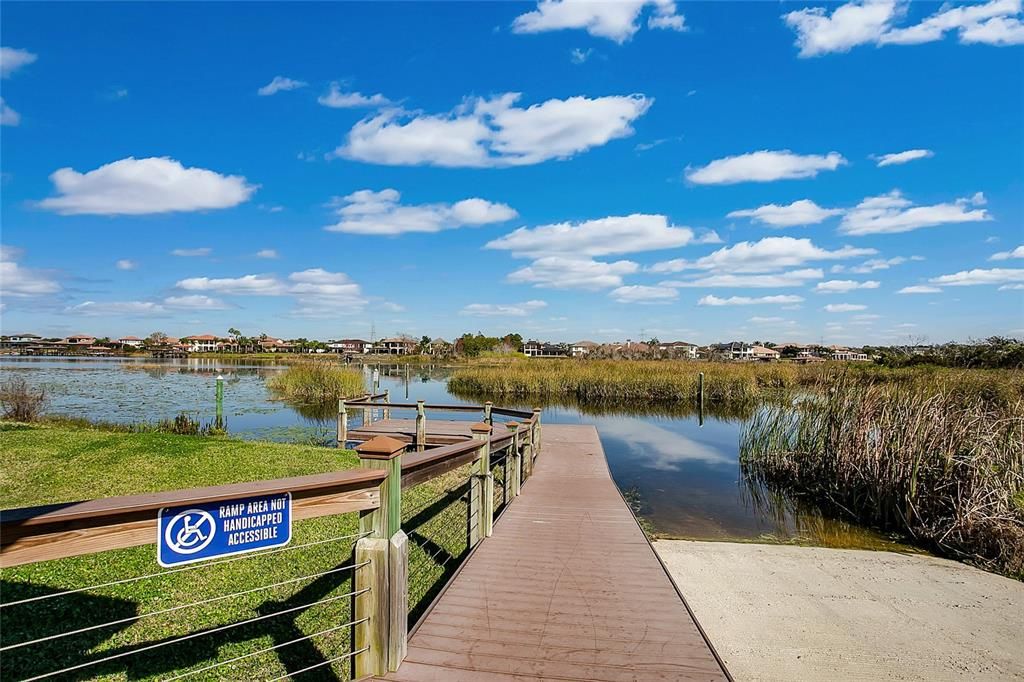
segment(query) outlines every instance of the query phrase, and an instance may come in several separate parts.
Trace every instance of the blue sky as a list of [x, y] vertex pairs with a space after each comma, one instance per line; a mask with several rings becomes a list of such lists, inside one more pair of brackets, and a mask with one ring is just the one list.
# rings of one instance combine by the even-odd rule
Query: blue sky
[[947, 5], [924, 3], [680, 3], [625, 0], [617, 3], [51, 4], [2, 4], [2, 324], [4, 333], [125, 335], [223, 333], [233, 325], [245, 333], [328, 338], [404, 333], [448, 337], [476, 330], [558, 340], [611, 340], [647, 336], [703, 342], [733, 338], [891, 344], [922, 336], [933, 342], [1024, 332], [1024, 17], [1019, 0]]

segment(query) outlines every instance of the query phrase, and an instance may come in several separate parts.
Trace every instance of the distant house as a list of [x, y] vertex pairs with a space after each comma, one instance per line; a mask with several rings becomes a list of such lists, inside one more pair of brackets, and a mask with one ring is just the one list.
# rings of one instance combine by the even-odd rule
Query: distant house
[[870, 357], [865, 353], [851, 349], [840, 347], [833, 347], [831, 353], [831, 359], [838, 361], [869, 361]]
[[137, 348], [141, 348], [143, 345], [143, 339], [137, 337], [131, 336], [125, 336], [127, 337], [122, 337], [117, 340], [117, 343], [124, 347]]
[[350, 354], [360, 354], [369, 353], [372, 349], [373, 344], [368, 341], [357, 339], [342, 339], [327, 342], [328, 349], [333, 353]]
[[260, 338], [258, 344], [261, 352], [268, 352], [275, 353], [279, 352], [286, 353], [296, 352], [297, 348], [295, 344], [289, 343], [277, 338], [271, 337]]
[[5, 348], [18, 348], [36, 344], [42, 341], [42, 337], [29, 333], [23, 333], [0, 337], [0, 347]]
[[65, 337], [62, 343], [65, 345], [86, 347], [94, 345], [96, 342], [96, 338], [90, 335], [84, 334], [75, 334]]
[[453, 344], [442, 338], [438, 337], [431, 340], [426, 349], [427, 353], [433, 356], [441, 356], [452, 355], [454, 348]]
[[570, 347], [564, 344], [557, 344], [535, 341], [529, 341], [523, 344], [523, 353], [530, 357], [546, 358], [561, 357], [568, 357], [571, 351]]
[[414, 353], [418, 344], [415, 340], [409, 338], [395, 337], [390, 338], [386, 338], [379, 340], [374, 348], [376, 353], [395, 355], [405, 355]]
[[584, 340], [572, 344], [570, 350], [570, 356], [576, 358], [581, 357], [585, 357], [593, 352], [599, 347], [598, 343], [590, 341]]
[[779, 352], [771, 348], [764, 347], [764, 346], [755, 345], [751, 347], [752, 359], [760, 361], [774, 361], [779, 360], [780, 356]]
[[753, 359], [753, 353], [752, 346], [744, 342], [735, 341], [728, 343], [712, 344], [710, 348], [712, 355], [719, 358], [730, 360], [748, 360]]
[[698, 355], [698, 345], [687, 342], [678, 341], [674, 342], [661, 343], [658, 347], [661, 352], [670, 357], [676, 358], [697, 359]]
[[223, 348], [222, 339], [213, 335], [205, 334], [203, 335], [197, 335], [182, 337], [180, 341], [186, 351], [199, 353], [204, 352], [215, 352]]

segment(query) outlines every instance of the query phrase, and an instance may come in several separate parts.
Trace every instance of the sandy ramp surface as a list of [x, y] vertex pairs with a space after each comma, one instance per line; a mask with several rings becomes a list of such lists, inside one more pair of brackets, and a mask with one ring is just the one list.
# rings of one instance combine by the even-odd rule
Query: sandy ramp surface
[[894, 553], [769, 545], [661, 540], [654, 544], [735, 680], [1024, 680], [1024, 584], [945, 559]]

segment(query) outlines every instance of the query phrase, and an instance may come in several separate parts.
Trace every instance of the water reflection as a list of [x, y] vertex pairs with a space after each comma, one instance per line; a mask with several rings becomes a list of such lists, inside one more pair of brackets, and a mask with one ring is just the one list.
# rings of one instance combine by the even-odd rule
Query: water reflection
[[[586, 404], [564, 399], [542, 403], [545, 423], [585, 423], [597, 426], [613, 478], [622, 490], [629, 491], [635, 506], [661, 536], [707, 539], [743, 539], [805, 542], [838, 547], [893, 547], [883, 536], [834, 519], [743, 480], [738, 461], [738, 445], [742, 428], [756, 408], [711, 406], [701, 416], [696, 403], [616, 403]], [[184, 410], [197, 419], [213, 419], [216, 376], [225, 376], [225, 412], [230, 433], [237, 437], [333, 446], [337, 404], [292, 405], [269, 396], [264, 379], [287, 366], [283, 363], [196, 358], [163, 361], [108, 358], [4, 358], [0, 360], [0, 373], [25, 372], [33, 384], [46, 386], [51, 398], [51, 412], [107, 421], [135, 422], [171, 419]], [[378, 369], [379, 387], [401, 402], [480, 404], [487, 396], [448, 393], [447, 380], [451, 370], [438, 365], [384, 365], [363, 367], [367, 389], [372, 387], [374, 369]], [[509, 407], [531, 409], [534, 401], [494, 400]], [[395, 418], [412, 418], [411, 410], [393, 410]], [[428, 418], [466, 418], [431, 412]]]

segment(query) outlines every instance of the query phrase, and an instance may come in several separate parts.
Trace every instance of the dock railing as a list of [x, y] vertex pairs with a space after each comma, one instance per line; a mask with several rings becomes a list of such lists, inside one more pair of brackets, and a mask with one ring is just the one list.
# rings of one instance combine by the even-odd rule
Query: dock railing
[[[397, 670], [405, 656], [409, 631], [448, 584], [457, 566], [492, 532], [494, 520], [519, 492], [532, 473], [541, 440], [540, 412], [497, 408], [489, 405], [461, 409], [482, 412], [486, 420], [471, 424], [471, 439], [434, 448], [379, 435], [356, 446], [360, 467], [331, 473], [0, 511], [0, 565], [4, 570], [0, 614], [4, 621], [0, 654], [5, 679], [31, 681], [63, 676], [123, 674], [131, 678], [157, 676], [161, 678], [266, 676], [260, 657], [276, 656], [287, 678], [326, 666], [357, 679]], [[144, 546], [158, 543], [159, 510], [217, 505], [289, 493], [291, 519], [316, 524], [316, 532], [298, 525], [294, 542], [252, 552], [153, 571]], [[125, 566], [124, 574], [98, 582], [88, 577], [110, 565]], [[355, 405], [380, 410], [407, 408], [369, 396]], [[420, 414], [453, 407], [418, 403]], [[520, 418], [518, 422], [493, 422], [495, 414]]]

